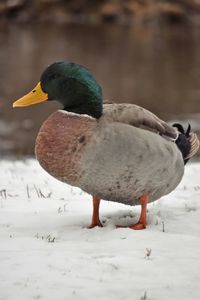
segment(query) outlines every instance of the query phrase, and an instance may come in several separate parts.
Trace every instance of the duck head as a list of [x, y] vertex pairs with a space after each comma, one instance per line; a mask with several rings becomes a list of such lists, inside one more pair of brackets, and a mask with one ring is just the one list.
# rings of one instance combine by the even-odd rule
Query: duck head
[[64, 110], [80, 114], [87, 114], [95, 118], [99, 118], [102, 114], [102, 109], [103, 105], [101, 88], [97, 82], [88, 69], [78, 64], [65, 62], [56, 62], [49, 66], [42, 74], [39, 82], [36, 86], [31, 92], [19, 99], [13, 103], [13, 107], [18, 107], [27, 106], [35, 104], [46, 101], [50, 101], [55, 100], [59, 101], [62, 105]]

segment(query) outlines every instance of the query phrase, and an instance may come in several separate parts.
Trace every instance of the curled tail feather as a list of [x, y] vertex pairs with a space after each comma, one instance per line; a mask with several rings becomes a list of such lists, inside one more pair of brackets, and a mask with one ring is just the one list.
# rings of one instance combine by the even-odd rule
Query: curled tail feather
[[194, 132], [191, 132], [189, 142], [190, 140], [190, 144], [191, 148], [190, 151], [186, 157], [185, 159], [189, 159], [195, 155], [198, 151], [200, 146], [200, 142], [197, 136]]
[[200, 142], [197, 136], [194, 132], [191, 131], [191, 127], [189, 124], [187, 130], [185, 131], [182, 125], [177, 123], [172, 125], [178, 129], [179, 135], [175, 142], [180, 151], [181, 151], [185, 165], [187, 162], [187, 161], [195, 155], [199, 149], [200, 145]]

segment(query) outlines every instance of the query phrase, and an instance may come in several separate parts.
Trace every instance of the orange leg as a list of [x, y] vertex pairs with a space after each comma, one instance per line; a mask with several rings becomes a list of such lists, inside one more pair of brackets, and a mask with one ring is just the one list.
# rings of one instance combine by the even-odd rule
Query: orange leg
[[145, 229], [146, 227], [146, 217], [147, 205], [149, 197], [147, 195], [143, 195], [141, 198], [140, 196], [141, 211], [140, 217], [138, 222], [137, 223], [130, 226], [128, 226], [132, 229], [138, 230]]
[[99, 227], [103, 227], [103, 226], [100, 221], [99, 216], [99, 211], [100, 199], [94, 196], [93, 197], [93, 209], [92, 222], [90, 226], [88, 227], [89, 229], [93, 228], [97, 226]]
[[129, 226], [116, 226], [119, 227], [126, 227], [137, 230], [141, 230], [146, 228], [146, 215], [147, 205], [149, 197], [148, 195], [142, 195], [144, 196], [140, 197], [139, 201], [140, 201], [141, 208], [141, 212], [139, 220], [136, 224], [133, 224]]

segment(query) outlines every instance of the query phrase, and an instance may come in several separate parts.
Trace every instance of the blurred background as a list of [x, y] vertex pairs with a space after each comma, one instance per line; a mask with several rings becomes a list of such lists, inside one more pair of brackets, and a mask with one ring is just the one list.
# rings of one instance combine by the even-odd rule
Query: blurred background
[[0, 152], [1, 156], [14, 156], [33, 155], [35, 139], [40, 126], [50, 113], [59, 108], [59, 104], [51, 102], [19, 109], [12, 109], [12, 102], [30, 91], [39, 80], [42, 72], [52, 62], [64, 60], [80, 63], [88, 67], [102, 86], [104, 98], [117, 102], [127, 102], [139, 104], [150, 110], [165, 120], [171, 122], [180, 120], [184, 124], [190, 123], [196, 132], [200, 132], [200, 0], [106, 0], [0, 0]]

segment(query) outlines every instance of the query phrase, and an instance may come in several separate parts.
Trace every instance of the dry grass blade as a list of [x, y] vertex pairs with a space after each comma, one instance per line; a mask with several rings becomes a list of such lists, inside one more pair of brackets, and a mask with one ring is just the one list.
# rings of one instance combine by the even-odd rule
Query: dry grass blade
[[4, 198], [2, 199], [7, 199], [7, 193], [6, 189], [2, 189], [1, 191], [0, 189], [0, 197]]

